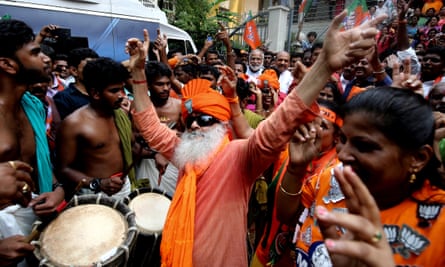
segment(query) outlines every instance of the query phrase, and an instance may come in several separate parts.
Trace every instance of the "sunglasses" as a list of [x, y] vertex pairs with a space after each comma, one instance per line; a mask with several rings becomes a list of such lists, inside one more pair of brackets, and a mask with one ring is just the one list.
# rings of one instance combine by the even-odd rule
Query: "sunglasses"
[[433, 63], [440, 63], [441, 61], [441, 59], [440, 58], [432, 57], [425, 57], [421, 60], [424, 62], [431, 61]]
[[189, 129], [195, 120], [199, 126], [202, 127], [210, 126], [216, 123], [219, 123], [220, 121], [212, 116], [204, 114], [200, 114], [202, 115], [193, 116], [191, 115], [186, 118], [186, 127]]

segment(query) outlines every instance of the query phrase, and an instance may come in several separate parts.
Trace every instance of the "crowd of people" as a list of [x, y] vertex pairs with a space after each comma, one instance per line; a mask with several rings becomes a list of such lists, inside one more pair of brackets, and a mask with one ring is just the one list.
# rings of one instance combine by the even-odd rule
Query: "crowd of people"
[[[207, 39], [199, 54], [182, 54], [176, 50], [167, 52], [168, 36], [160, 33], [151, 41], [147, 29], [126, 42], [127, 61], [119, 62], [99, 55], [91, 48], [75, 48], [68, 55], [60, 54], [46, 41], [58, 26], [46, 25], [35, 35], [26, 22], [10, 19], [0, 19], [0, 119], [3, 126], [0, 130], [0, 266], [33, 266], [37, 264], [32, 252], [36, 248], [27, 239], [35, 219], [53, 217], [74, 195], [103, 194], [120, 201], [136, 189], [146, 187], [160, 189], [172, 198], [162, 235], [159, 266], [445, 266], [444, 260], [438, 256], [445, 252], [439, 237], [445, 232], [445, 215], [440, 212], [445, 202], [445, 185], [443, 163], [445, 158], [445, 43], [441, 41], [444, 27], [426, 39], [416, 39], [421, 29], [412, 34], [416, 5], [400, 0], [395, 14], [380, 14], [353, 29], [341, 30], [340, 25], [348, 12], [344, 11], [334, 17], [322, 44], [313, 32], [303, 54], [294, 54], [287, 51], [272, 52], [265, 47], [236, 53], [224, 25], [213, 39]], [[443, 8], [435, 5], [430, 19], [443, 26]], [[215, 42], [222, 42], [226, 52], [223, 57], [214, 48]], [[436, 27], [428, 22], [429, 31]]]

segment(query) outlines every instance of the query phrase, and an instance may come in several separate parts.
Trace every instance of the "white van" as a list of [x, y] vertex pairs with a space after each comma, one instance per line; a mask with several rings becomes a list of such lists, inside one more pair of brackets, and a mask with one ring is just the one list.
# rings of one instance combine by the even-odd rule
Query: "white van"
[[180, 50], [184, 53], [196, 53], [197, 49], [192, 39], [188, 33], [168, 23], [165, 13], [156, 6], [146, 7], [136, 0], [13, 0], [0, 0], [0, 17], [21, 20], [31, 26], [37, 35], [42, 27], [49, 24], [54, 24], [70, 30], [69, 42], [63, 43], [67, 51], [71, 46], [78, 47], [87, 46], [93, 49], [101, 56], [109, 57], [119, 61], [129, 59], [124, 50], [126, 40], [131, 37], [143, 38], [143, 29], [148, 29], [151, 41], [156, 39], [158, 29], [167, 36], [170, 49]]

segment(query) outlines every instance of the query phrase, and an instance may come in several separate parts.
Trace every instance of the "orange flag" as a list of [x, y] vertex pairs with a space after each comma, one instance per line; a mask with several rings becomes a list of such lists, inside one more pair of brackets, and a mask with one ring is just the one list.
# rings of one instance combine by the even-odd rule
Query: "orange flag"
[[254, 21], [255, 20], [251, 20], [246, 23], [243, 37], [246, 43], [253, 49], [255, 49], [261, 45], [261, 41], [258, 33], [256, 25]]

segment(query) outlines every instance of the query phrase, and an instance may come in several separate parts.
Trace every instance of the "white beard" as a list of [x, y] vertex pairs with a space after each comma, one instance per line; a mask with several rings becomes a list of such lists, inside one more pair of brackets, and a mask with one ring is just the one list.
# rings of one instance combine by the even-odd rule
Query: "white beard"
[[204, 132], [202, 131], [184, 132], [181, 137], [181, 141], [175, 150], [172, 162], [173, 161], [178, 169], [183, 169], [187, 163], [195, 164], [201, 160], [206, 158], [212, 154], [218, 147], [226, 134], [227, 133], [226, 126], [222, 124], [216, 124], [210, 129]]
[[256, 66], [249, 65], [250, 70], [255, 73], [259, 71], [262, 67], [262, 65]]

